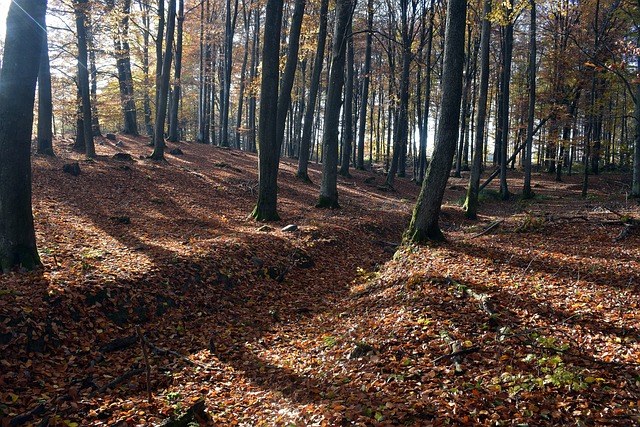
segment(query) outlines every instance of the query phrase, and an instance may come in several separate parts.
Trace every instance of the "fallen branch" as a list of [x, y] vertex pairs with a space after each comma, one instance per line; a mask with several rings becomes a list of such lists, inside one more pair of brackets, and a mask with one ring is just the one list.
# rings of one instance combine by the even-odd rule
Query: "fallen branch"
[[481, 236], [487, 233], [495, 228], [501, 223], [505, 220], [504, 219], [500, 219], [494, 221], [484, 230], [471, 236], [470, 238], [476, 238]]
[[145, 345], [151, 349], [157, 354], [162, 355], [171, 355], [175, 357], [192, 366], [198, 367], [206, 370], [210, 370], [211, 368], [205, 365], [196, 362], [177, 352], [173, 350], [165, 349], [157, 346], [149, 341], [142, 335], [142, 339]]
[[94, 397], [97, 394], [102, 393], [110, 389], [114, 388], [123, 382], [131, 378], [144, 372], [144, 368], [134, 368], [120, 376], [116, 378], [107, 384], [99, 388], [90, 394], [90, 397]]
[[443, 340], [451, 347], [451, 353], [448, 355], [451, 359], [454, 365], [454, 370], [456, 374], [462, 374], [463, 370], [461, 366], [461, 358], [460, 356], [464, 353], [460, 353], [465, 349], [461, 345], [459, 341], [452, 338], [446, 330], [441, 330], [440, 335]]

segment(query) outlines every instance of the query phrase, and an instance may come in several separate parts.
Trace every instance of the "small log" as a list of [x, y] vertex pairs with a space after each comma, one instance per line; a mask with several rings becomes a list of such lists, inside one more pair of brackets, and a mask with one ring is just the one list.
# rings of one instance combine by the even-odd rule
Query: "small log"
[[112, 381], [105, 385], [99, 388], [95, 391], [90, 394], [90, 397], [92, 397], [99, 393], [102, 393], [110, 389], [114, 388], [121, 383], [131, 378], [144, 372], [144, 368], [135, 368], [130, 370], [124, 374], [116, 378]]
[[29, 411], [25, 413], [19, 415], [13, 418], [9, 423], [9, 427], [17, 427], [22, 425], [30, 421], [35, 417], [43, 414], [47, 411], [47, 407], [43, 402]]
[[464, 371], [461, 366], [461, 358], [462, 352], [464, 348], [459, 341], [452, 338], [446, 330], [442, 330], [440, 333], [441, 338], [451, 347], [451, 353], [445, 356], [450, 357], [454, 365], [454, 370], [456, 375], [462, 374]]
[[494, 221], [484, 230], [471, 236], [471, 238], [476, 238], [481, 236], [487, 233], [495, 228], [501, 223], [505, 220], [504, 219], [501, 219]]

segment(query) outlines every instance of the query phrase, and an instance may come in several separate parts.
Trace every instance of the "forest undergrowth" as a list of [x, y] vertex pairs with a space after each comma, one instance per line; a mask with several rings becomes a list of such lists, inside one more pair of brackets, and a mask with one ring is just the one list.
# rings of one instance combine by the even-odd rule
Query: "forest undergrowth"
[[[339, 177], [340, 210], [314, 209], [322, 169], [310, 164], [311, 185], [295, 179], [296, 163], [285, 158], [279, 171], [279, 223], [257, 223], [249, 218], [257, 193], [257, 158], [254, 154], [189, 143], [169, 144], [183, 151], [158, 164], [150, 161], [146, 139], [119, 136], [119, 143], [100, 138], [95, 159], [89, 161], [71, 151], [71, 141], [56, 141], [57, 158], [33, 157], [34, 213], [40, 254], [45, 267], [37, 272], [0, 276], [0, 426], [122, 426], [166, 425], [265, 426], [472, 426], [569, 426], [640, 425], [640, 211], [637, 200], [628, 199], [630, 174], [608, 173], [590, 177], [589, 197], [580, 198], [581, 176], [564, 176], [562, 183], [543, 173], [534, 174], [535, 199], [499, 201], [492, 190], [484, 192], [478, 221], [465, 220], [460, 205], [468, 177], [450, 179], [441, 223], [449, 242], [421, 247], [399, 245], [420, 188], [408, 179], [399, 178], [393, 191], [383, 188], [384, 175], [354, 170], [351, 177]], [[520, 192], [522, 174], [511, 171], [510, 191]], [[63, 173], [63, 164], [78, 161], [81, 175]]]

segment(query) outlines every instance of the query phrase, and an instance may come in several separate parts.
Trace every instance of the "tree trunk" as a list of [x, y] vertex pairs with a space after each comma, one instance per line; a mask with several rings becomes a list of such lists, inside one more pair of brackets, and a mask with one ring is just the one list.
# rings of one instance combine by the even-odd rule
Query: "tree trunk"
[[87, 37], [86, 25], [88, 9], [88, 0], [76, 0], [74, 4], [75, 10], [77, 31], [78, 53], [78, 81], [81, 97], [83, 124], [83, 129], [78, 129], [78, 132], [83, 132], [85, 152], [87, 157], [95, 157], [95, 149], [93, 137], [92, 120], [92, 113], [90, 96], [88, 58]]
[[[363, 72], [362, 94], [361, 98], [358, 134], [358, 142], [356, 168], [360, 170], [365, 170], [364, 161], [365, 139], [366, 116], [368, 101], [370, 81], [372, 48], [372, 37], [374, 10], [373, 0], [368, 0], [367, 9], [367, 29], [364, 67]], [[370, 148], [374, 141], [370, 141]], [[369, 126], [373, 126], [372, 122]]]
[[[640, 82], [635, 83], [635, 99], [634, 108], [635, 130], [633, 156], [633, 168], [632, 191], [631, 195], [634, 197], [640, 197]], [[640, 55], [636, 58], [639, 69], [640, 67]], [[640, 44], [640, 35], [638, 35], [638, 41]]]
[[149, 50], [150, 28], [150, 16], [149, 18], [150, 9], [149, 0], [141, 1], [143, 29], [143, 44], [142, 48], [143, 52], [142, 65], [144, 87], [143, 100], [143, 110], [145, 128], [145, 132], [148, 136], [152, 136], [153, 132], [153, 129], [151, 117], [151, 104], [149, 90], [150, 92], [149, 65]]
[[[176, 0], [170, 0], [168, 10], [165, 43], [166, 43], [159, 80], [159, 84], [156, 94], [157, 103], [156, 110], [156, 118], [154, 126], [154, 149], [150, 157], [152, 160], [164, 160], [164, 151], [165, 147], [164, 134], [164, 128], [167, 110], [169, 86], [172, 58], [172, 48], [175, 30], [176, 12]], [[165, 0], [159, 0], [160, 3]]]
[[313, 121], [322, 70], [325, 50], [327, 31], [328, 0], [322, 0], [321, 3], [317, 46], [309, 90], [309, 96], [304, 121], [302, 136], [300, 144], [300, 151], [298, 165], [297, 176], [304, 181], [310, 182], [308, 174], [308, 166], [311, 144], [311, 140], [313, 128]]
[[221, 126], [220, 137], [220, 145], [224, 147], [229, 147], [229, 112], [230, 98], [231, 78], [233, 58], [232, 55], [233, 41], [238, 10], [238, 0], [234, 0], [234, 6], [232, 11], [231, 4], [231, 0], [226, 0], [225, 29], [224, 57], [223, 84], [221, 91], [222, 95], [220, 111], [220, 122]]
[[174, 87], [171, 100], [169, 124], [168, 140], [174, 142], [179, 141], [179, 122], [178, 124], [179, 103], [181, 95], [181, 80], [182, 58], [183, 31], [184, 13], [184, 0], [178, 0], [179, 4], [177, 20], [177, 33], [175, 61]]
[[295, 6], [290, 28], [289, 35], [287, 56], [284, 71], [282, 76], [277, 104], [276, 146], [277, 152], [279, 154], [283, 144], [287, 114], [290, 108], [291, 100], [291, 92], [294, 81], [298, 59], [299, 43], [301, 28], [304, 15], [305, 4], [305, 0], [296, 0]]
[[320, 192], [316, 207], [323, 208], [338, 208], [337, 176], [339, 119], [342, 94], [344, 82], [347, 33], [352, 12], [355, 5], [355, 0], [339, 0], [337, 1], [330, 73], [324, 118], [324, 131], [322, 141], [323, 147], [322, 154], [323, 162]]
[[130, 135], [138, 135], [137, 119], [137, 115], [135, 103], [135, 98], [131, 65], [129, 39], [129, 24], [131, 4], [131, 0], [123, 0], [122, 7], [118, 12], [119, 17], [117, 27], [113, 36], [114, 40], [117, 70], [122, 112], [123, 116], [123, 126], [122, 133]]
[[470, 178], [464, 208], [466, 217], [470, 219], [476, 219], [479, 193], [479, 184], [482, 166], [487, 109], [489, 78], [490, 43], [491, 27], [491, 22], [488, 16], [491, 11], [491, 0], [484, 0], [484, 6], [481, 37], [480, 66], [480, 76], [478, 102], [476, 119], [475, 142]]
[[[533, 141], [533, 136], [536, 95], [536, 59], [537, 55], [536, 36], [536, 5], [535, 0], [530, 0], [531, 11], [530, 14], [530, 47], [529, 56], [529, 79], [528, 83], [529, 99], [527, 123], [527, 135], [525, 151], [524, 168], [524, 177], [523, 198], [528, 199], [533, 197], [533, 192], [531, 188], [532, 153]], [[558, 165], [560, 171], [562, 166]]]
[[30, 154], [35, 90], [44, 43], [46, 0], [13, 0], [8, 12], [4, 54], [0, 74], [0, 270], [5, 273], [16, 267], [32, 270], [42, 265], [37, 250], [32, 211], [31, 171]]
[[[353, 98], [354, 76], [354, 59], [353, 38], [349, 36], [347, 43], [347, 57], [345, 90], [343, 110], [344, 112], [344, 134], [341, 166], [339, 172], [341, 176], [351, 177], [349, 170], [351, 153], [353, 142]], [[350, 21], [346, 34], [351, 34], [352, 30]]]
[[[503, 200], [507, 200], [510, 196], [507, 183], [507, 159], [509, 136], [510, 96], [511, 69], [512, 57], [514, 24], [510, 21], [506, 24], [505, 32], [503, 54], [503, 66], [502, 99], [503, 107], [502, 112], [503, 116], [502, 123], [503, 128], [501, 133], [502, 138], [500, 146], [500, 195]], [[512, 7], [508, 7], [508, 13], [511, 13]]]
[[39, 69], [38, 80], [38, 114], [37, 137], [37, 153], [47, 155], [54, 156], [52, 141], [53, 136], [52, 131], [52, 119], [53, 119], [50, 66], [48, 48], [47, 36], [44, 32], [44, 38], [42, 52]]
[[258, 191], [258, 199], [252, 215], [257, 221], [274, 221], [280, 219], [277, 209], [277, 177], [279, 166], [279, 151], [277, 135], [279, 67], [280, 37], [282, 25], [283, 0], [267, 0], [262, 56], [262, 75], [260, 97], [260, 110], [258, 136], [258, 151], [259, 163], [258, 174], [259, 178]]
[[248, 62], [249, 46], [249, 41], [251, 36], [250, 31], [250, 24], [252, 12], [244, 0], [243, 1], [243, 21], [245, 32], [245, 38], [243, 59], [241, 69], [238, 99], [238, 104], [236, 120], [235, 145], [236, 149], [241, 149], [241, 130], [244, 101], [246, 82], [246, 74]]
[[407, 242], [420, 243], [429, 240], [444, 240], [444, 236], [439, 226], [439, 217], [443, 197], [450, 172], [457, 141], [458, 135], [462, 89], [462, 79], [464, 60], [464, 37], [466, 21], [466, 0], [449, 0], [447, 7], [447, 20], [445, 32], [445, 43], [443, 63], [441, 110], [433, 155], [414, 210], [409, 228], [405, 236]]

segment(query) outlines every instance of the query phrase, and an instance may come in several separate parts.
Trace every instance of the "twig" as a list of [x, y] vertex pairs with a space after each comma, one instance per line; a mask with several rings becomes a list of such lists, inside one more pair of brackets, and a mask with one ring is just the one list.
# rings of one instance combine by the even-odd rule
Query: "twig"
[[165, 349], [159, 347], [155, 345], [149, 341], [143, 336], [143, 341], [148, 348], [152, 349], [156, 353], [162, 355], [171, 355], [175, 357], [192, 366], [198, 367], [206, 370], [210, 370], [211, 368], [205, 365], [196, 362], [188, 358], [173, 350]]
[[136, 333], [141, 345], [145, 364], [146, 384], [147, 388], [148, 400], [149, 404], [153, 402], [153, 398], [151, 390], [150, 377], [150, 367], [147, 350], [144, 341], [142, 333], [139, 325], [136, 325]]

